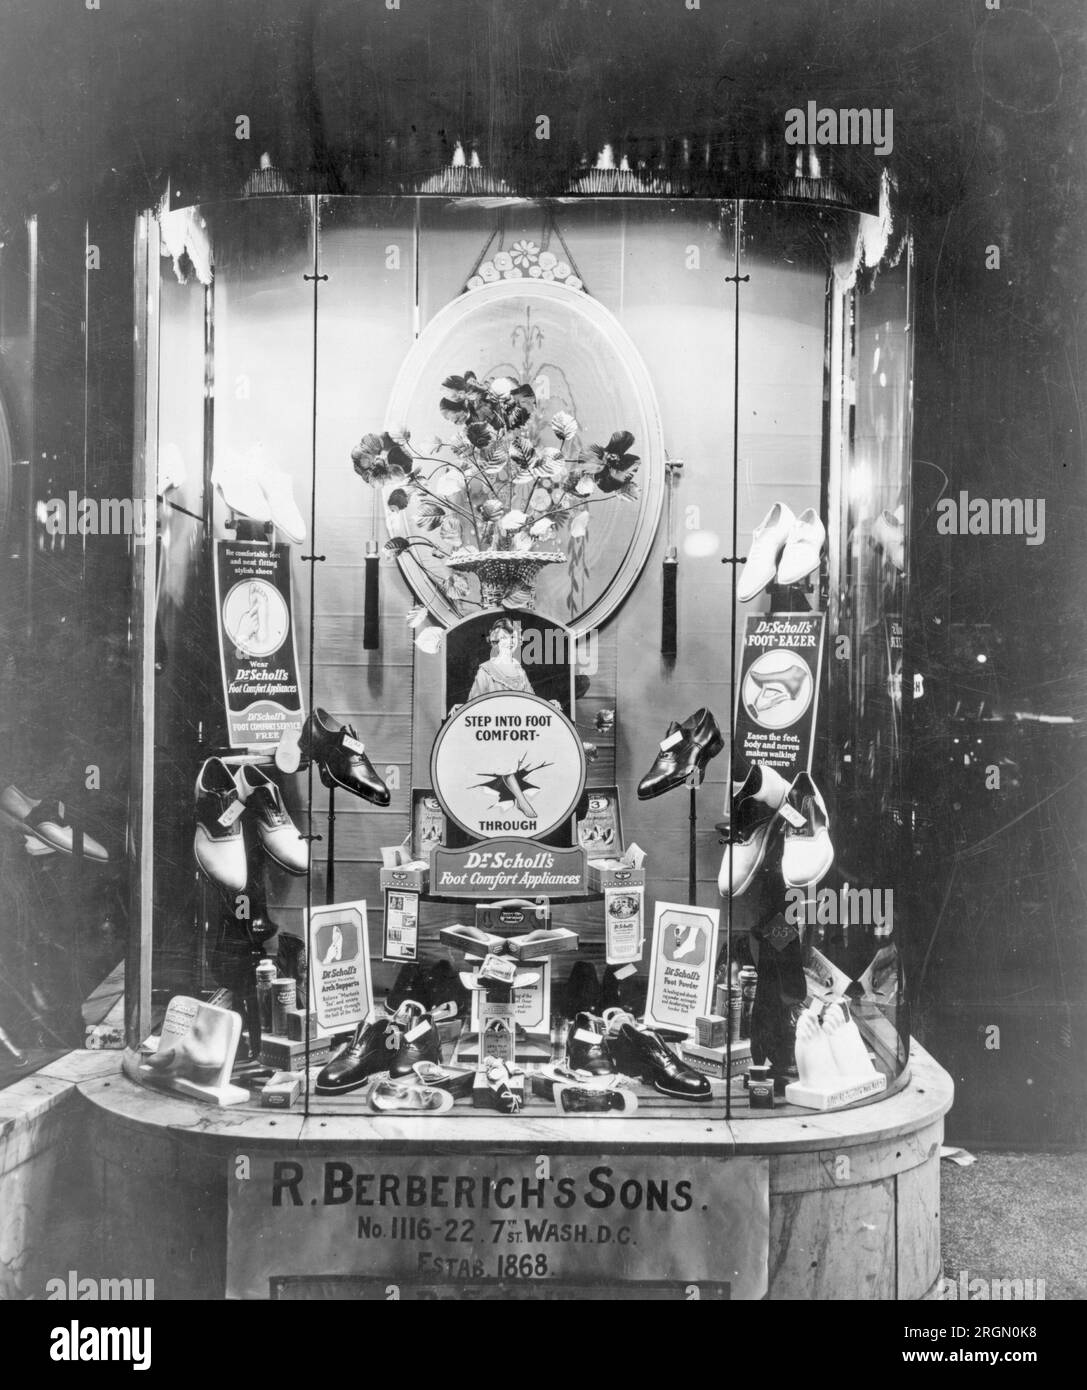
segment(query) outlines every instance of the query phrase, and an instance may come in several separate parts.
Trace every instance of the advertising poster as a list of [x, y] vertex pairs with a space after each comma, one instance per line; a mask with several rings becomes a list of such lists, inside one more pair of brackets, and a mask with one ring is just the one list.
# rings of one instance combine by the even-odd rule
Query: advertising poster
[[418, 952], [419, 893], [386, 890], [385, 899], [383, 959], [387, 961], [416, 961]]
[[585, 784], [586, 762], [582, 740], [570, 720], [549, 702], [529, 693], [484, 693], [461, 707], [444, 723], [433, 747], [431, 768], [434, 792], [448, 816], [476, 841], [501, 836], [542, 838], [558, 828], [574, 814]]
[[312, 907], [308, 915], [307, 933], [311, 1003], [319, 1028], [326, 1033], [345, 1031], [358, 1023], [369, 1013], [373, 1002], [367, 924], [366, 902], [357, 902]]
[[656, 904], [645, 1023], [651, 1027], [675, 1030], [694, 1036], [696, 1016], [710, 1014], [716, 963], [720, 910], [659, 902]]
[[772, 767], [789, 782], [801, 771], [810, 771], [816, 721], [826, 615], [819, 613], [748, 614], [745, 624], [737, 699], [735, 745], [740, 759], [751, 765], [762, 763]]
[[217, 599], [220, 664], [229, 745], [233, 748], [259, 749], [277, 745], [286, 729], [301, 733], [303, 718], [293, 620], [290, 575], [290, 545], [219, 539], [214, 548], [215, 591]]

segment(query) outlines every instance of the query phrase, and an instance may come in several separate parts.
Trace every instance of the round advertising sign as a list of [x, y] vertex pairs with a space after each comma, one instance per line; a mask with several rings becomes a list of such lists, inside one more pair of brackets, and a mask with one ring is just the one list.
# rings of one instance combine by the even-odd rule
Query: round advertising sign
[[806, 712], [812, 701], [815, 687], [810, 667], [788, 649], [776, 648], [763, 653], [753, 662], [743, 682], [742, 696], [748, 715], [759, 726], [772, 730], [784, 729], [796, 723]]
[[432, 787], [448, 817], [478, 840], [506, 836], [538, 838], [548, 835], [570, 818], [580, 799], [586, 778], [586, 758], [581, 739], [571, 721], [553, 704], [529, 693], [491, 692], [462, 705], [442, 726], [431, 753]]

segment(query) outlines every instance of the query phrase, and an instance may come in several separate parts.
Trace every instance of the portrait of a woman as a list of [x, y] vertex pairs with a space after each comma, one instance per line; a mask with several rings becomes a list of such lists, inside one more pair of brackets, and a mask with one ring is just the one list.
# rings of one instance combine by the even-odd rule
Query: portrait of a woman
[[509, 618], [497, 618], [486, 635], [490, 645], [490, 659], [480, 664], [469, 694], [469, 700], [493, 692], [521, 692], [533, 694], [533, 688], [518, 658], [519, 636], [517, 627]]

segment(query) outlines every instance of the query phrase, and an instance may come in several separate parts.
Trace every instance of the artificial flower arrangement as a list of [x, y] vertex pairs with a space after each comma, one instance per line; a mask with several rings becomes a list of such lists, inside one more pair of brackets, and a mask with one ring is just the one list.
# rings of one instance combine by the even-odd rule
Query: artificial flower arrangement
[[[502, 376], [482, 381], [469, 371], [444, 378], [440, 410], [458, 428], [452, 440], [435, 439], [427, 453], [416, 450], [407, 431], [366, 434], [351, 454], [356, 473], [383, 492], [387, 512], [401, 515], [404, 534], [389, 539], [385, 548], [398, 556], [410, 549], [458, 613], [467, 606], [530, 606], [536, 575], [543, 566], [569, 559], [561, 545], [584, 546], [592, 507], [619, 499], [636, 500], [639, 457], [630, 452], [635, 437], [628, 431], [616, 431], [606, 444], [581, 448], [578, 421], [566, 410], [547, 415], [530, 386]], [[426, 551], [441, 561], [447, 573], [435, 576], [421, 556]], [[478, 578], [480, 599], [473, 598], [468, 575]]]

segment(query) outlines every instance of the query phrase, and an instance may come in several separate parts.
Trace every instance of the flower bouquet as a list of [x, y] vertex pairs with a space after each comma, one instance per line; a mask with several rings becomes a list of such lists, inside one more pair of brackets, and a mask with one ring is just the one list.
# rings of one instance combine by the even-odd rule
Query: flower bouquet
[[[502, 376], [481, 382], [472, 371], [444, 378], [440, 413], [457, 427], [453, 439], [436, 439], [425, 453], [415, 449], [408, 431], [365, 435], [351, 453], [355, 471], [368, 483], [381, 489], [391, 527], [400, 530], [385, 545], [398, 556], [410, 551], [459, 615], [470, 607], [533, 606], [535, 580], [544, 566], [568, 561], [568, 546], [584, 548], [592, 507], [622, 499], [636, 501], [639, 458], [630, 452], [635, 437], [628, 431], [616, 431], [605, 445], [580, 446], [578, 421], [566, 410], [547, 414], [530, 386]], [[478, 595], [473, 592], [470, 576], [478, 583]]]

